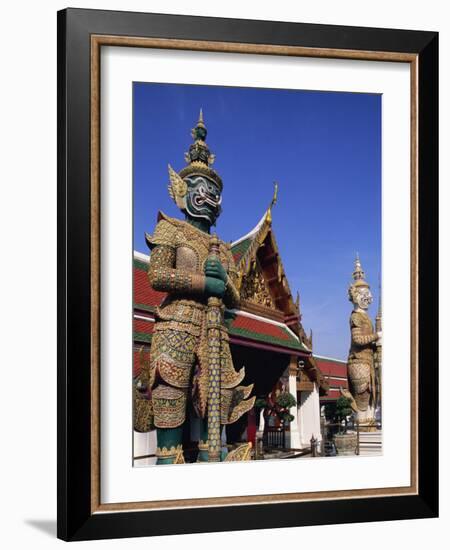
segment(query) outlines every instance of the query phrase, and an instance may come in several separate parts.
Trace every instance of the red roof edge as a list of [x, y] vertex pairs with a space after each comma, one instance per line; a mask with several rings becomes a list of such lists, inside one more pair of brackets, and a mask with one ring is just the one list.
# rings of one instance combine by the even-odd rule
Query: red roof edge
[[264, 349], [270, 351], [275, 351], [277, 352], [300, 357], [308, 357], [310, 353], [281, 346], [277, 346], [277, 345], [258, 342], [248, 339], [242, 337], [238, 337], [229, 335], [229, 339], [230, 343], [247, 347], [251, 347], [259, 349]]

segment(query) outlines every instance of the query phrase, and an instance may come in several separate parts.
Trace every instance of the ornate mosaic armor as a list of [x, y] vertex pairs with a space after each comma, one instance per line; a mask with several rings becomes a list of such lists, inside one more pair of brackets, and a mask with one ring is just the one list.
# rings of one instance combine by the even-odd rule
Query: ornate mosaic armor
[[[148, 372], [141, 377], [141, 381], [149, 385], [153, 405], [154, 425], [158, 428], [174, 428], [184, 423], [189, 388], [195, 411], [204, 419], [207, 409], [208, 379], [208, 353], [206, 327], [207, 301], [204, 295], [205, 276], [202, 268], [208, 256], [210, 236], [185, 222], [161, 214], [153, 236], [147, 236], [147, 241], [152, 250], [148, 273], [150, 283], [155, 290], [167, 292], [167, 297], [156, 312], [156, 324], [150, 352], [150, 362]], [[252, 407], [254, 399], [245, 401], [253, 387], [239, 386], [245, 375], [244, 368], [237, 372], [233, 368], [226, 327], [223, 323], [220, 331], [221, 399], [221, 424], [233, 423]], [[226, 292], [223, 301], [227, 308], [237, 307], [239, 296], [236, 288], [237, 274], [229, 246], [220, 241], [220, 260], [227, 272]]]
[[374, 367], [374, 344], [378, 339], [378, 335], [374, 332], [372, 322], [368, 315], [365, 312], [353, 311], [350, 318], [351, 336], [351, 345], [348, 360], [348, 374], [350, 385], [350, 390], [354, 398], [359, 411], [365, 411], [368, 409], [370, 398], [375, 390]]

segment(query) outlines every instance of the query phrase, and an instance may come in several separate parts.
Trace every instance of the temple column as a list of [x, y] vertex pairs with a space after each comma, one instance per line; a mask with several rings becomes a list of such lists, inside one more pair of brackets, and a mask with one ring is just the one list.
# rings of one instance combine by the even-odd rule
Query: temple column
[[320, 403], [319, 388], [317, 383], [314, 383], [314, 389], [311, 396], [312, 400], [313, 418], [313, 433], [315, 437], [320, 443], [322, 439], [321, 426], [320, 418], [321, 420]]
[[259, 419], [258, 433], [259, 435], [259, 431], [262, 435], [264, 431], [265, 421], [263, 411], [261, 411]]
[[312, 391], [304, 391], [300, 392], [300, 397], [298, 407], [298, 412], [300, 431], [300, 439], [301, 447], [304, 448], [309, 447], [311, 438], [313, 436], [320, 442], [322, 438], [320, 423], [320, 405], [318, 388], [316, 383], [314, 383]]
[[257, 432], [256, 419], [256, 413], [254, 408], [248, 412], [247, 423], [247, 433], [246, 440], [247, 442], [251, 442], [253, 447], [256, 445], [256, 436]]
[[[298, 405], [291, 408], [289, 412], [295, 417], [290, 424], [290, 447], [296, 449], [300, 449], [301, 445], [299, 428]], [[298, 364], [296, 356], [291, 356], [289, 368], [289, 392], [294, 396], [296, 400], [298, 399], [297, 394], [297, 380]]]

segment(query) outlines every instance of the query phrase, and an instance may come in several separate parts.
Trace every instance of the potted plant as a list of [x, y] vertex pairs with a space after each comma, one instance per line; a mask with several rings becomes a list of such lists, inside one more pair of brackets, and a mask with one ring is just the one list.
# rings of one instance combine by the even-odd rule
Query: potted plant
[[334, 436], [335, 447], [338, 455], [352, 455], [356, 453], [357, 443], [357, 433], [348, 431], [348, 417], [352, 414], [351, 401], [346, 396], [342, 396], [336, 401], [335, 416], [335, 420], [339, 426], [338, 432]]
[[291, 408], [297, 405], [297, 402], [295, 398], [290, 392], [284, 391], [277, 395], [275, 402], [275, 409], [278, 416], [283, 425], [285, 425], [293, 421], [295, 417], [289, 413]]

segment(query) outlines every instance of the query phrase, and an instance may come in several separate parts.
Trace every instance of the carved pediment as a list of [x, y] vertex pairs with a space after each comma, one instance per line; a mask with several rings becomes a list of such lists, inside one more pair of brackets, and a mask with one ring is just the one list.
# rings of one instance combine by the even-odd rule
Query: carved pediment
[[294, 324], [300, 321], [301, 317], [299, 303], [294, 302], [284, 269], [277, 244], [273, 233], [271, 209], [274, 203], [272, 202], [269, 208], [256, 226], [250, 233], [233, 243], [231, 248], [236, 264], [237, 269], [241, 275], [241, 307], [248, 308], [249, 312], [262, 315], [266, 314], [274, 318], [279, 316], [282, 323], [287, 319], [295, 332]]
[[241, 288], [241, 299], [271, 309], [276, 309], [274, 301], [260, 266], [258, 260], [253, 261], [249, 271], [243, 280]]

